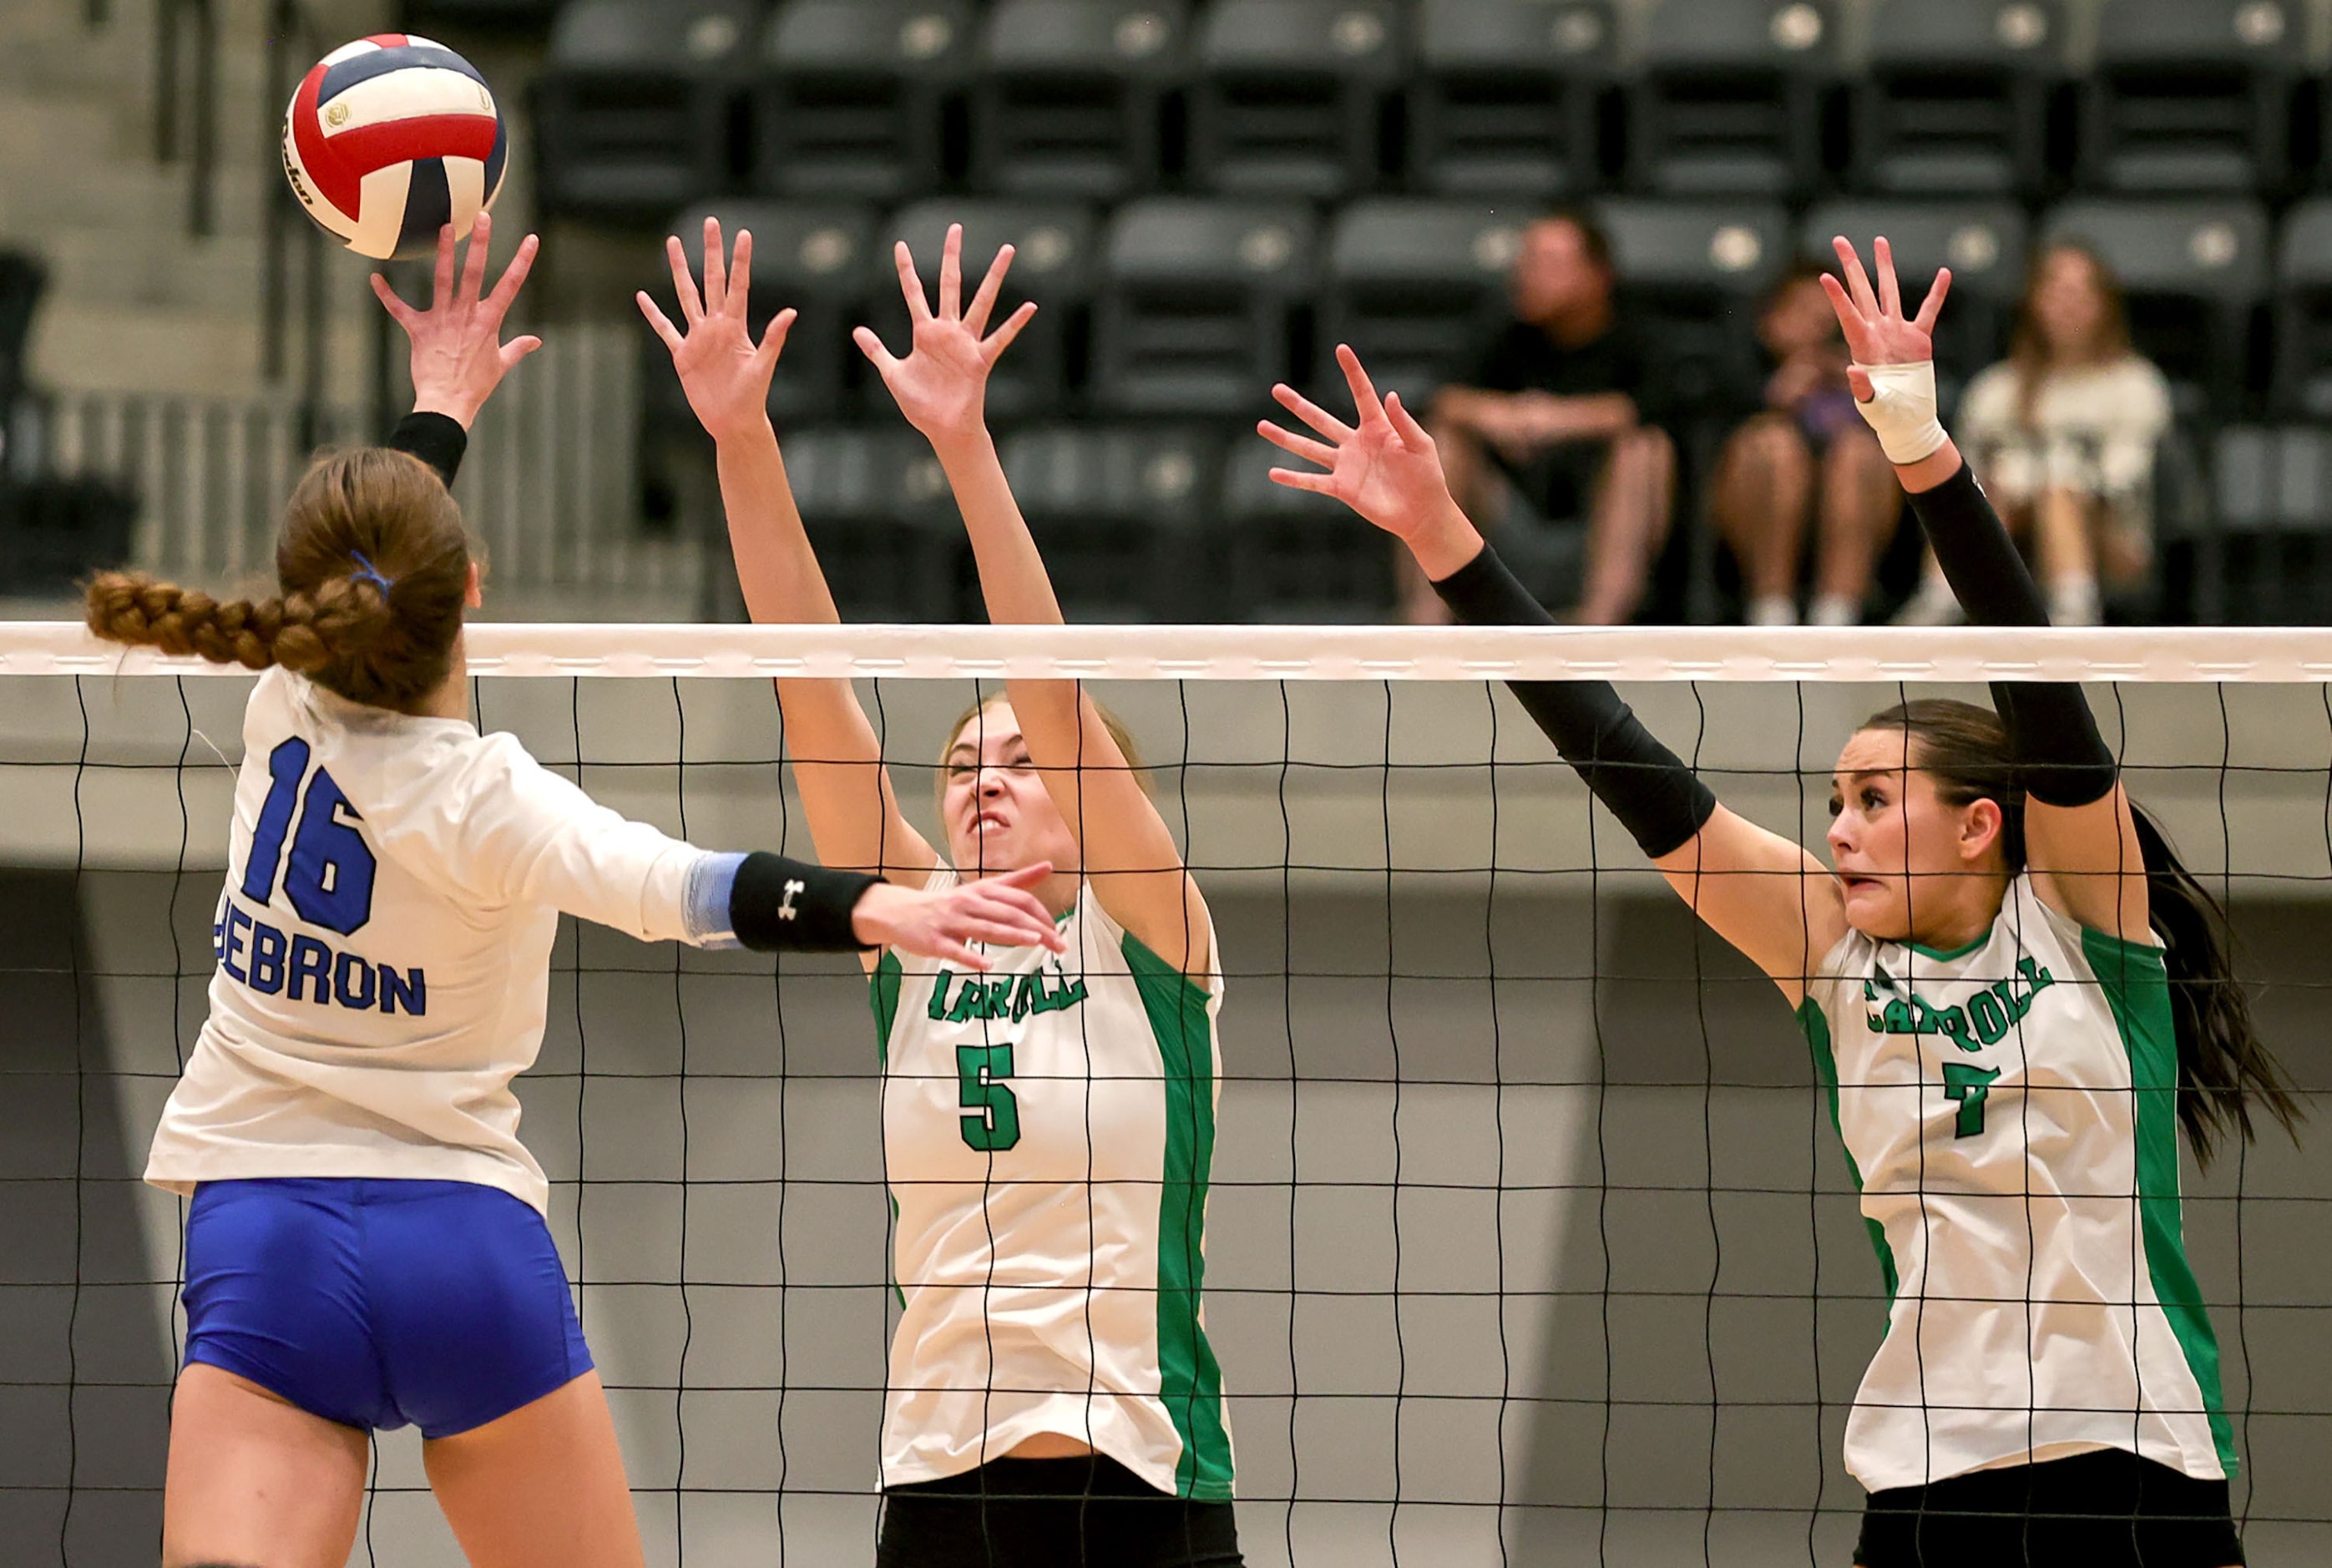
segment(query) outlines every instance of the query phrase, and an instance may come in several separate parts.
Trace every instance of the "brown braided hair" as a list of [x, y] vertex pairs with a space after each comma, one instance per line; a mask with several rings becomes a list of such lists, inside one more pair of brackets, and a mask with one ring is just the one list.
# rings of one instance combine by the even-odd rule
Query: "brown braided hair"
[[358, 448], [321, 458], [311, 468], [290, 500], [276, 553], [280, 598], [226, 602], [137, 573], [102, 572], [87, 589], [87, 624], [100, 638], [260, 670], [277, 665], [300, 673], [350, 701], [401, 712], [415, 709], [446, 680], [462, 624], [472, 557], [460, 512], [435, 470], [410, 454], [380, 448]]

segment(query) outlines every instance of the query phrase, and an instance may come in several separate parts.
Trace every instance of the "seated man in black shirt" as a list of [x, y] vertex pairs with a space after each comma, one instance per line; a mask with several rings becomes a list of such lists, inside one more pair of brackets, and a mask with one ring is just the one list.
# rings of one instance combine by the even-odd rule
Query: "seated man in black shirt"
[[[1665, 431], [1644, 422], [1648, 369], [1637, 338], [1614, 308], [1614, 268], [1606, 235], [1585, 214], [1565, 210], [1545, 214], [1526, 226], [1508, 280], [1515, 319], [1485, 342], [1434, 399], [1429, 423], [1455, 496], [1478, 527], [1494, 533], [1515, 492], [1544, 521], [1586, 524], [1582, 595], [1572, 617], [1584, 624], [1624, 624], [1642, 598], [1650, 562], [1668, 535], [1676, 479], [1676, 452]], [[1438, 595], [1411, 570], [1403, 576], [1407, 618], [1429, 625], [1447, 618]]]

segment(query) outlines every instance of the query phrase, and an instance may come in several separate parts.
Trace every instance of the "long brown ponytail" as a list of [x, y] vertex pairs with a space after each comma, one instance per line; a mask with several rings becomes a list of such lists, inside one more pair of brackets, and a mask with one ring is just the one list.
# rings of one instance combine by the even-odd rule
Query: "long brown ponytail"
[[[2199, 1163], [2207, 1165], [2223, 1138], [2232, 1135], [2249, 1144], [2255, 1138], [2254, 1107], [2261, 1108], [2290, 1134], [2304, 1114], [2286, 1076], [2258, 1035], [2247, 992], [2232, 973], [2226, 911], [2184, 865], [2156, 823], [2133, 802], [2132, 809], [2144, 859], [2152, 923], [2163, 946], [2176, 1038], [2180, 1119]], [[1954, 808], [1990, 798], [2002, 810], [2002, 844], [2012, 875], [2026, 865], [2025, 804], [2006, 727], [1994, 712], [1971, 703], [1925, 698], [1888, 709], [1865, 722], [1867, 731], [1905, 734], [1914, 744], [1913, 765], [1934, 780], [1940, 798]]]
[[87, 625], [101, 638], [257, 670], [281, 664], [355, 702], [396, 710], [410, 710], [444, 683], [449, 672], [468, 588], [471, 557], [459, 510], [435, 471], [412, 455], [379, 448], [359, 448], [321, 458], [305, 475], [288, 504], [276, 554], [280, 598], [226, 602], [137, 573], [106, 572], [93, 579], [87, 593]]

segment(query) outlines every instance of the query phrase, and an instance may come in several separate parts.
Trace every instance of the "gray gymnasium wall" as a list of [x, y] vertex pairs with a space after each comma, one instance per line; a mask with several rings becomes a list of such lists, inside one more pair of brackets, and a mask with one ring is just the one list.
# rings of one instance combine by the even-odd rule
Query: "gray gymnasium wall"
[[[1210, 1322], [1232, 1393], [1250, 1562], [1462, 1563], [1515, 1562], [1841, 1563], [1859, 1495], [1837, 1458], [1845, 1408], [1882, 1321], [1875, 1267], [1802, 1045], [1777, 998], [1654, 886], [1607, 821], [1590, 846], [1577, 792], [1510, 706], [1497, 716], [1497, 897], [1488, 902], [1489, 785], [1490, 718], [1480, 692], [1336, 691], [1193, 689], [1116, 693], [1157, 756], [1161, 790], [1203, 864], [1232, 970], [1210, 1240]], [[866, 1562], [887, 1309], [870, 1030], [862, 983], [847, 968], [650, 949], [593, 929], [561, 941], [543, 1061], [524, 1085], [527, 1137], [559, 1184], [555, 1221], [617, 1410], [654, 1563], [729, 1566], [788, 1562]], [[155, 1519], [148, 1487], [160, 1474], [171, 1290], [178, 1206], [129, 1181], [181, 1051], [200, 1024], [225, 793], [241, 682], [162, 683], [27, 684], [0, 759], [0, 860], [33, 867], [4, 877], [0, 1315], [0, 1563], [54, 1563], [65, 1466], [64, 1322], [76, 1316], [74, 1564], [133, 1562]], [[2332, 934], [2322, 694], [2232, 692], [2236, 770], [2222, 777], [2213, 693], [2130, 693], [2132, 759], [2207, 767], [2140, 776], [2201, 863], [2232, 859], [2272, 1039], [2311, 1089], [2325, 1088], [2321, 953]], [[2332, 1292], [2318, 1216], [2332, 1189], [2332, 1143], [2297, 1154], [2273, 1140], [2197, 1185], [2188, 1223], [2224, 1341], [2261, 1519], [2331, 1519], [2332, 1377], [2318, 1352]], [[798, 817], [771, 787], [779, 736], [761, 687], [633, 683], [489, 684], [484, 713], [556, 762], [584, 752], [586, 785], [624, 808], [677, 827], [683, 716], [688, 826], [706, 843], [776, 843]], [[1798, 815], [1796, 789], [1750, 771], [1825, 756], [1878, 693], [1708, 688], [1704, 753], [1729, 797], [1779, 825]], [[385, 1495], [356, 1562], [418, 1568], [457, 1563], [405, 1432], [383, 1443]], [[884, 687], [894, 757], [926, 756], [963, 693]], [[2332, 1526], [2259, 1524], [2255, 1560], [2301, 1561], [2332, 1547]], [[1636, 693], [1664, 733], [1697, 732], [1691, 693]], [[77, 774], [83, 873], [71, 875]], [[78, 767], [85, 703], [93, 768]]]

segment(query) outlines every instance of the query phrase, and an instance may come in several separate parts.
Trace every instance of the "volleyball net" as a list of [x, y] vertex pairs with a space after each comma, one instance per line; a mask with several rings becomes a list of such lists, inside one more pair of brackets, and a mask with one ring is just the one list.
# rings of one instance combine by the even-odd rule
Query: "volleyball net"
[[[1986, 679], [2083, 679], [2136, 794], [2228, 907], [2264, 1035], [2313, 1109], [2332, 1082], [2332, 636], [2300, 632], [1848, 632], [476, 626], [469, 634], [476, 713], [610, 806], [708, 846], [812, 852], [769, 677], [855, 677], [912, 818], [932, 829], [932, 777], [956, 715], [1009, 675], [1073, 676], [1125, 719], [1217, 922], [1223, 973], [1220, 1104], [1205, 1223], [1207, 1325], [1229, 1396], [1243, 1549], [1252, 1564], [1845, 1563], [1864, 1496], [1840, 1458], [1847, 1410], [1885, 1327], [1887, 1295], [1809, 1048], [1773, 985], [1696, 923], [1503, 690], [1507, 678], [1609, 677], [1731, 808], [1820, 851], [1837, 751], [1867, 715], [1912, 696], [1983, 696]], [[521, 1083], [524, 1138], [554, 1179], [553, 1222], [616, 1411], [652, 1563], [695, 1567], [872, 1561], [886, 1351], [896, 1319], [868, 986], [854, 962], [655, 948], [569, 922], [557, 945], [542, 1057]], [[0, 1533], [12, 1563], [148, 1561], [158, 1532], [169, 1384], [182, 1339], [183, 1205], [138, 1182], [153, 1123], [203, 1022], [247, 675], [99, 646], [70, 626], [0, 626]], [[2187, 1242], [2219, 1336], [2254, 1562], [2331, 1554], [2332, 1133], [2319, 1126], [2186, 1169]], [[406, 1431], [384, 1438], [358, 1562], [415, 1568], [458, 1563]]]

